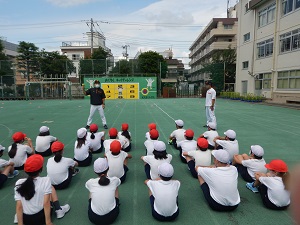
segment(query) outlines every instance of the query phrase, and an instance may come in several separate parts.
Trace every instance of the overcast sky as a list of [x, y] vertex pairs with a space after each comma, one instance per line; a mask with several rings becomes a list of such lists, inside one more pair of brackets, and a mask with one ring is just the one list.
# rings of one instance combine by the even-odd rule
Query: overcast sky
[[[0, 0], [0, 35], [6, 40], [10, 42], [17, 43], [20, 41], [32, 42], [41, 49], [44, 48], [49, 51], [57, 50], [59, 51], [62, 41], [87, 41], [87, 37], [83, 34], [90, 29], [84, 21], [92, 18], [98, 22], [95, 26], [96, 30], [105, 34], [107, 47], [111, 48], [115, 57], [121, 56], [123, 50], [121, 46], [126, 44], [130, 45], [129, 52], [129, 57], [134, 57], [138, 50], [152, 50], [161, 52], [169, 48], [173, 49], [174, 57], [188, 57], [189, 51], [189, 47], [205, 26], [214, 17], [226, 17], [226, 8], [227, 0]], [[232, 0], [229, 5], [234, 5], [237, 0]], [[186, 64], [189, 60], [187, 58], [184, 61]]]

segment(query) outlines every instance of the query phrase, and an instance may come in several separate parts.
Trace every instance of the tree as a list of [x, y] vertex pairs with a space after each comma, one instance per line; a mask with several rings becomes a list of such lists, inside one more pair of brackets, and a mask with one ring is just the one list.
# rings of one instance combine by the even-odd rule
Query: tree
[[22, 41], [19, 43], [18, 52], [19, 54], [17, 58], [18, 60], [18, 67], [20, 71], [21, 72], [25, 74], [26, 74], [27, 80], [30, 81], [30, 74], [34, 74], [40, 71], [38, 64], [39, 58], [39, 48], [37, 47], [32, 43]]
[[161, 70], [164, 68], [165, 68], [166, 63], [164, 59], [161, 55], [156, 52], [152, 51], [146, 51], [148, 52], [141, 53], [138, 58], [138, 63], [140, 70], [141, 73], [150, 74], [159, 74], [161, 71], [161, 76], [162, 78], [166, 77], [166, 70]]
[[112, 73], [117, 74], [131, 74], [132, 72], [132, 68], [133, 64], [132, 66], [133, 61], [128, 61], [124, 59], [117, 61], [116, 63], [112, 70]]
[[[0, 84], [1, 86], [3, 82], [4, 83], [7, 85], [12, 85], [13, 83], [13, 76], [14, 74], [12, 68], [12, 61], [3, 53], [4, 47], [0, 38], [0, 76], [2, 76], [2, 83]], [[10, 76], [5, 76], [5, 75], [9, 75]]]

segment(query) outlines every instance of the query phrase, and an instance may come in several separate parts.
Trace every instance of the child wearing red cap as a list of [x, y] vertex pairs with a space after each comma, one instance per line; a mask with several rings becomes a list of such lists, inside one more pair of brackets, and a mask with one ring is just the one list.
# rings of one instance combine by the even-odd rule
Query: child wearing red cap
[[[3, 159], [0, 159], [0, 168], [4, 170], [0, 170], [0, 189], [2, 188], [4, 184], [7, 180], [8, 178], [12, 178], [18, 175], [19, 173], [19, 171], [18, 170], [14, 170], [14, 163], [12, 162], [7, 161]], [[0, 146], [0, 156], [1, 158], [5, 149], [1, 144]]]
[[103, 144], [105, 135], [105, 131], [98, 132], [98, 128], [97, 124], [91, 124], [89, 128], [90, 132], [87, 132], [87, 136], [86, 138], [87, 140], [90, 144], [91, 150], [92, 148], [92, 153], [101, 153], [103, 149]]
[[152, 123], [148, 124], [149, 131], [147, 132], [146, 132], [145, 136], [146, 140], [150, 140], [150, 133], [149, 133], [152, 129], [156, 129], [156, 124], [155, 123]]
[[87, 132], [86, 128], [81, 128], [77, 130], [77, 139], [75, 143], [74, 152], [74, 159], [78, 164], [79, 167], [85, 167], [90, 165], [92, 161], [92, 151], [90, 145], [90, 143], [86, 140]]
[[17, 216], [14, 221], [20, 224], [37, 225], [48, 224], [52, 224], [51, 217], [51, 204], [54, 208], [56, 213], [57, 218], [61, 218], [70, 210], [70, 206], [67, 204], [61, 207], [55, 190], [51, 185], [50, 177], [41, 177], [39, 176], [42, 171], [44, 159], [40, 154], [36, 154], [27, 158], [24, 167], [24, 171], [28, 174], [28, 178], [23, 179], [19, 179], [16, 183], [15, 188], [15, 196]]
[[121, 147], [123, 145], [122, 141], [117, 139], [118, 135], [118, 130], [115, 128], [110, 128], [109, 131], [109, 139], [105, 140], [103, 144], [104, 145], [105, 153], [109, 152], [110, 150], [110, 144], [115, 140], [119, 141], [121, 143]]
[[118, 132], [118, 137], [121, 142], [122, 144], [123, 142], [122, 149], [123, 151], [128, 152], [131, 150], [131, 134], [128, 130], [129, 126], [127, 123], [123, 123], [121, 126], [121, 130], [123, 131]]
[[[264, 205], [269, 209], [278, 210], [283, 210], [287, 208], [290, 204], [290, 200], [289, 183], [290, 175], [288, 171], [288, 167], [284, 161], [279, 159], [276, 159], [269, 162], [271, 163], [264, 165], [270, 172], [265, 174], [259, 172], [255, 173], [255, 180], [254, 187], [257, 187]], [[249, 184], [251, 183], [247, 183], [247, 188]]]
[[159, 132], [155, 129], [153, 129], [149, 131], [150, 139], [147, 139], [144, 143], [144, 144], [146, 148], [146, 155], [153, 155], [154, 146], [154, 142], [156, 142], [157, 141], [159, 137]]
[[184, 134], [185, 140], [178, 142], [177, 141], [177, 146], [179, 150], [179, 154], [180, 158], [183, 163], [187, 163], [186, 156], [182, 153], [186, 153], [190, 151], [195, 151], [197, 148], [197, 143], [194, 139], [193, 141], [194, 134], [193, 130], [189, 129], [184, 132]]
[[195, 169], [196, 166], [210, 166], [211, 164], [211, 152], [212, 151], [208, 150], [208, 141], [204, 138], [198, 138], [197, 142], [197, 146], [199, 150], [196, 150], [185, 152], [183, 154], [186, 158], [186, 159], [188, 166], [189, 169], [191, 173], [194, 178], [198, 178], [198, 175], [196, 170]]
[[56, 142], [57, 138], [51, 135], [50, 136], [50, 132], [49, 127], [45, 126], [41, 126], [39, 130], [39, 134], [36, 138], [36, 145], [35, 150], [36, 154], [39, 154], [45, 157], [48, 156], [52, 155], [51, 149], [51, 145], [55, 140]]
[[126, 174], [128, 170], [127, 164], [129, 159], [133, 157], [129, 154], [123, 151], [121, 151], [121, 143], [117, 140], [115, 140], [111, 142], [110, 147], [110, 151], [106, 153], [105, 154], [105, 158], [106, 156], [108, 162], [109, 168], [107, 175], [110, 177], [118, 177], [121, 181], [122, 184], [124, 182], [126, 178]]
[[[94, 163], [94, 171], [98, 177], [93, 179], [89, 179], [84, 186], [90, 191], [89, 197], [88, 216], [90, 221], [94, 224], [109, 224], [113, 223], [118, 216], [119, 212], [119, 198], [118, 187], [121, 183], [120, 179], [116, 177], [108, 177], [107, 173], [109, 169], [107, 159], [103, 158], [98, 158]], [[101, 199], [101, 201], [98, 200]]]
[[57, 141], [52, 144], [51, 149], [54, 155], [54, 157], [49, 158], [47, 162], [47, 176], [50, 177], [51, 183], [56, 190], [59, 190], [64, 189], [68, 187], [72, 179], [72, 177], [79, 173], [79, 169], [75, 168], [75, 166], [78, 166], [78, 163], [72, 159], [63, 157], [64, 148], [64, 144], [61, 142]]
[[[24, 164], [27, 158], [27, 154], [28, 155], [34, 154], [34, 150], [32, 142], [33, 141], [29, 138], [25, 136], [27, 135], [21, 132], [17, 132], [13, 134], [12, 138], [14, 142], [11, 146], [8, 147], [8, 154], [10, 158], [10, 160], [9, 161], [14, 163], [14, 166], [16, 170], [23, 170], [24, 168]], [[27, 144], [24, 144], [25, 141], [27, 141]]]

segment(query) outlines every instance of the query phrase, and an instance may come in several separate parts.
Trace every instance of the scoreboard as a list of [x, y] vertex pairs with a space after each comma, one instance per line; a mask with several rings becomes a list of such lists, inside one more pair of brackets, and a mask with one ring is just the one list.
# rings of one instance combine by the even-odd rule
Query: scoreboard
[[139, 83], [102, 83], [101, 86], [105, 93], [106, 97], [106, 99], [139, 99]]

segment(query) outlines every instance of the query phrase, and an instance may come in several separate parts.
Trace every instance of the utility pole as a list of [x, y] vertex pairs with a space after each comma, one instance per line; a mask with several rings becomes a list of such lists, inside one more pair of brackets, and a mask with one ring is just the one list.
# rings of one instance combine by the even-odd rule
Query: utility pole
[[93, 53], [93, 32], [94, 22], [92, 17], [89, 22], [87, 22], [85, 23], [89, 26], [90, 23], [91, 40], [91, 56]]
[[229, 6], [230, 0], [227, 0], [227, 10], [226, 8], [227, 14], [227, 18], [229, 18]]
[[123, 51], [123, 55], [126, 59], [127, 62], [128, 57], [128, 53], [127, 48], [131, 46], [127, 45], [125, 45], [121, 47], [126, 50], [125, 51], [124, 53]]

